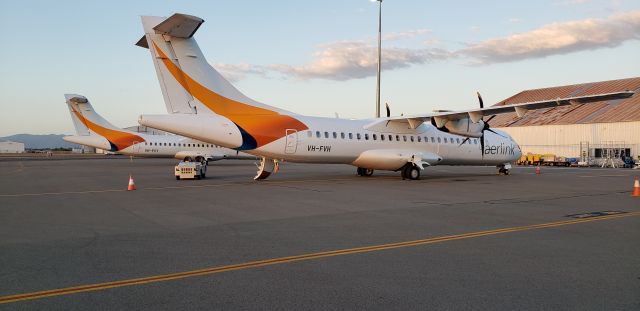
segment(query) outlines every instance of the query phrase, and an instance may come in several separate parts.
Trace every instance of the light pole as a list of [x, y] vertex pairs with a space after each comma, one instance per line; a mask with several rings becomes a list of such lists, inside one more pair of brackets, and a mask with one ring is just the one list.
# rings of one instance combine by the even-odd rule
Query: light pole
[[380, 118], [380, 91], [381, 69], [381, 12], [382, 0], [374, 0], [379, 2], [379, 9], [378, 32], [378, 49], [377, 51], [378, 55], [377, 72], [377, 76], [376, 99], [376, 118]]

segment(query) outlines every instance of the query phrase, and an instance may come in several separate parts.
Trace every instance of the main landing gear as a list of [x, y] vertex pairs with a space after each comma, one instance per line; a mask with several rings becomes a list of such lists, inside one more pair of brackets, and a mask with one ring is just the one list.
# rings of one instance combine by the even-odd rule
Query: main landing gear
[[275, 173], [277, 172], [279, 168], [279, 164], [278, 160], [264, 157], [260, 157], [260, 163], [257, 165], [258, 167], [257, 175], [254, 178], [254, 180], [263, 180], [269, 177], [272, 172]]
[[357, 175], [359, 176], [368, 177], [373, 175], [374, 170], [372, 169], [358, 167], [357, 170]]
[[509, 163], [505, 163], [507, 164], [501, 164], [497, 166], [498, 170], [498, 175], [509, 175], [509, 171], [511, 168], [511, 164]]
[[416, 180], [420, 179], [420, 173], [421, 175], [420, 168], [410, 163], [406, 164], [401, 170], [402, 179]]

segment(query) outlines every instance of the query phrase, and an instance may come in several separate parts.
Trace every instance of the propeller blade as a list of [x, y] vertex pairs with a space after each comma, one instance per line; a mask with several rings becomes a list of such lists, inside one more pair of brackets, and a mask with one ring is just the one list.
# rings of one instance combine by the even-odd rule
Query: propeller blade
[[470, 140], [470, 137], [467, 137], [460, 143], [459, 148], [461, 146], [466, 142]]
[[481, 152], [482, 160], [484, 157], [484, 151], [485, 147], [484, 149], [485, 144], [484, 139], [484, 131], [482, 131], [482, 134], [480, 138]]
[[507, 137], [503, 135], [498, 133], [491, 129], [486, 129], [489, 131], [497, 135], [502, 137], [507, 138]]
[[479, 102], [481, 110], [483, 107], [483, 100], [479, 92], [477, 92], [477, 95]]
[[390, 112], [390, 108], [388, 104], [389, 103], [385, 103], [386, 107], [386, 113], [387, 117], [390, 117], [390, 113], [392, 112]]
[[486, 121], [483, 122], [487, 123], [495, 117], [498, 115], [494, 115], [490, 116]]

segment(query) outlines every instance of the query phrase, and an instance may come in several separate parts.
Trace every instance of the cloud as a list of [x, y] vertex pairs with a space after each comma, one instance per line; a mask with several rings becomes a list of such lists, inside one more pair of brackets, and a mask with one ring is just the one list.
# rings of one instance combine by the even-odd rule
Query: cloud
[[260, 66], [243, 63], [239, 64], [231, 64], [217, 63], [212, 65], [215, 68], [228, 80], [234, 82], [244, 79], [248, 74], [252, 74], [261, 76], [266, 77], [267, 71], [263, 66]]
[[[314, 60], [305, 65], [295, 66], [280, 64], [268, 66], [270, 70], [274, 70], [288, 76], [303, 79], [310, 79], [317, 78], [335, 80], [344, 80], [364, 78], [370, 76], [375, 76], [377, 68], [377, 46], [363, 41], [341, 41], [320, 46], [320, 51], [314, 53]], [[439, 49], [413, 49], [390, 47], [382, 49], [382, 61], [384, 70], [390, 70], [407, 67], [449, 57], [449, 52]]]
[[533, 58], [540, 58], [552, 55], [564, 54], [578, 51], [589, 50], [606, 47], [615, 47], [628, 40], [640, 39], [640, 10], [614, 15], [606, 19], [590, 19], [550, 24], [529, 32], [521, 33], [502, 38], [493, 39], [469, 45], [456, 53], [471, 59], [471, 64], [487, 64], [516, 61]]
[[[604, 19], [589, 19], [548, 24], [532, 31], [487, 40], [476, 43], [470, 43], [455, 52], [433, 47], [437, 45], [437, 39], [423, 41], [425, 48], [405, 48], [389, 46], [388, 41], [412, 38], [428, 33], [430, 30], [422, 29], [387, 34], [385, 40], [387, 44], [383, 44], [382, 56], [383, 70], [391, 70], [455, 58], [465, 59], [469, 65], [483, 65], [532, 59], [580, 51], [617, 46], [628, 40], [640, 39], [640, 10], [614, 15]], [[226, 77], [233, 81], [241, 80], [250, 74], [266, 77], [273, 73], [279, 74], [286, 78], [307, 79], [347, 80], [364, 78], [376, 75], [377, 63], [377, 41], [371, 37], [365, 40], [336, 42], [320, 45], [309, 63], [297, 66], [286, 64], [273, 64], [264, 66], [245, 64], [234, 65], [217, 63], [215, 67]]]

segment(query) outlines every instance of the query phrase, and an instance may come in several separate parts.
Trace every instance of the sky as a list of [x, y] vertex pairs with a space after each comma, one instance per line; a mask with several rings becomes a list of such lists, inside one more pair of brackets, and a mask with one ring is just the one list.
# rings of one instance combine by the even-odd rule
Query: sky
[[[38, 134], [74, 134], [74, 129], [64, 101], [64, 93], [77, 93], [88, 97], [96, 111], [112, 123], [121, 127], [136, 125], [139, 114], [165, 114], [165, 107], [149, 51], [133, 45], [142, 36], [141, 15], [169, 16], [177, 12], [198, 16], [206, 20], [195, 35], [206, 59], [244, 93], [255, 100], [304, 115], [351, 118], [371, 118], [375, 112], [377, 21], [378, 3], [367, 0], [285, 1], [171, 1], [165, 0], [143, 1], [23, 1], [2, 1], [0, 26], [4, 29], [0, 54], [0, 137], [21, 133]], [[526, 89], [635, 77], [640, 76], [640, 0], [447, 1], [385, 0], [382, 4], [382, 54], [381, 103], [389, 103], [393, 115], [426, 113], [436, 109], [458, 110], [478, 107], [475, 91], [480, 91], [486, 104], [493, 104]]]

